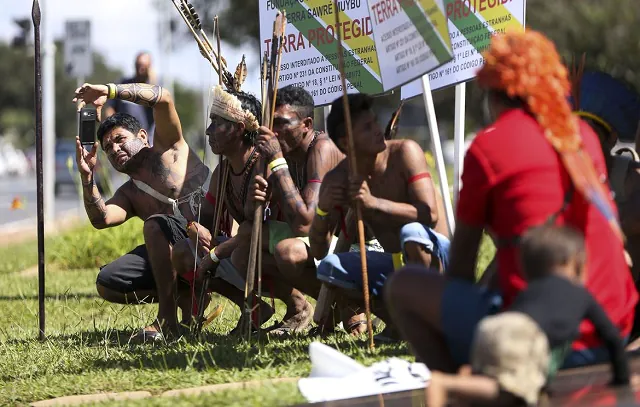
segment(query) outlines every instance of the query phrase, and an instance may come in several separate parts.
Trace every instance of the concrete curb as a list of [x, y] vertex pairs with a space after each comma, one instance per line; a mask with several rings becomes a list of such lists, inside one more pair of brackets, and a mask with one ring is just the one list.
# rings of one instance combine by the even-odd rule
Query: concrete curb
[[[67, 396], [46, 400], [31, 403], [30, 406], [35, 407], [64, 406], [69, 406], [110, 401], [118, 401], [150, 398], [154, 396], [148, 391], [136, 391], [134, 392], [108, 393], [103, 393], [84, 395]], [[169, 397], [192, 396], [209, 393], [214, 393], [229, 390], [238, 390], [282, 383], [298, 382], [299, 378], [277, 378], [275, 379], [258, 380], [252, 381], [220, 384], [165, 391], [157, 397]]]
[[299, 380], [299, 378], [277, 378], [275, 379], [259, 380], [244, 382], [228, 383], [181, 389], [167, 391], [161, 394], [160, 397], [167, 397], [188, 396], [199, 395], [205, 393], [213, 393], [233, 389], [239, 390], [254, 387], [259, 387], [267, 384], [290, 383]]
[[103, 393], [88, 395], [81, 395], [60, 397], [58, 398], [31, 403], [30, 406], [37, 407], [62, 406], [68, 406], [109, 401], [118, 401], [140, 399], [152, 397], [151, 393], [147, 391], [138, 391], [134, 392], [110, 393]]

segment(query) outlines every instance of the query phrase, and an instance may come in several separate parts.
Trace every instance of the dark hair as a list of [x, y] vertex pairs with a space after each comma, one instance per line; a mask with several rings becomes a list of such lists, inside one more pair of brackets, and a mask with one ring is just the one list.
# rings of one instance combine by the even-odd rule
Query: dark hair
[[[330, 138], [336, 145], [338, 145], [337, 141], [344, 136], [344, 112], [343, 97], [338, 97], [331, 105], [331, 111], [327, 118], [327, 131]], [[348, 97], [349, 106], [352, 122], [356, 120], [361, 114], [371, 110], [373, 106], [373, 98], [368, 95], [360, 93], [355, 94], [349, 94]]]
[[105, 120], [101, 123], [97, 131], [97, 138], [101, 146], [103, 141], [104, 135], [110, 131], [115, 128], [122, 128], [132, 133], [133, 133], [135, 137], [141, 128], [141, 124], [134, 116], [124, 113], [116, 113]]
[[551, 274], [556, 267], [568, 264], [571, 260], [575, 259], [577, 268], [581, 269], [585, 259], [585, 245], [583, 235], [576, 229], [566, 226], [545, 225], [535, 227], [526, 232], [522, 238], [520, 249], [520, 253], [524, 275], [528, 279], [533, 279]]
[[293, 85], [289, 85], [278, 90], [276, 97], [276, 108], [285, 105], [291, 106], [298, 114], [303, 119], [309, 117], [313, 118], [314, 100], [310, 93], [301, 87]]
[[520, 98], [516, 96], [511, 97], [505, 92], [494, 89], [486, 91], [493, 98], [495, 102], [498, 102], [503, 105], [507, 108], [518, 108], [523, 109], [528, 111], [528, 107], [526, 103]]
[[[262, 116], [262, 107], [261, 103], [254, 95], [240, 91], [226, 91], [231, 95], [237, 97], [240, 102], [243, 109], [248, 111], [254, 115], [257, 120], [259, 124], [261, 124]], [[254, 131], [246, 131], [244, 135], [244, 142], [250, 144], [254, 144], [256, 137], [257, 139], [258, 131], [256, 130]]]

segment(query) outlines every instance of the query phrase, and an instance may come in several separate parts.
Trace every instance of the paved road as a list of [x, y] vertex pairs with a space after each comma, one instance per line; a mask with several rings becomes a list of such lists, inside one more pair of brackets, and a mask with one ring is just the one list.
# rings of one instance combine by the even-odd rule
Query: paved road
[[[5, 226], [12, 223], [36, 218], [37, 201], [36, 184], [36, 180], [35, 175], [23, 177], [4, 177], [0, 178], [0, 226]], [[56, 197], [55, 208], [56, 215], [76, 209], [81, 213], [83, 212], [81, 205], [80, 197], [72, 186], [64, 186], [60, 194]], [[23, 205], [23, 209], [11, 210], [12, 202], [15, 197], [21, 198]], [[121, 184], [124, 180], [118, 179], [119, 182], [114, 182], [114, 188]]]

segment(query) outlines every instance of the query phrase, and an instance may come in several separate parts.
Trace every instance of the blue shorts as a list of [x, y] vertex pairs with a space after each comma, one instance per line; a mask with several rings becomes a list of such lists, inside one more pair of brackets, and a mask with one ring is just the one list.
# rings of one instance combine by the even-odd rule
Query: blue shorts
[[416, 222], [405, 225], [401, 228], [400, 237], [403, 253], [406, 242], [412, 242], [422, 245], [426, 251], [430, 252], [433, 256], [437, 257], [444, 271], [448, 270], [449, 260], [449, 256], [450, 242], [448, 238], [425, 226], [417, 222]]
[[441, 309], [441, 325], [447, 346], [455, 363], [461, 366], [470, 362], [470, 354], [476, 328], [479, 322], [486, 316], [498, 313], [502, 307], [502, 297], [498, 292], [465, 280], [457, 279], [448, 279], [442, 296]]
[[[347, 252], [328, 255], [320, 263], [317, 269], [317, 278], [322, 281], [341, 288], [351, 290], [362, 290], [362, 277], [360, 257], [360, 252]], [[447, 238], [428, 228], [419, 223], [411, 223], [404, 226], [400, 231], [401, 243], [403, 249], [406, 242], [414, 242], [424, 245], [426, 249], [438, 257], [445, 271], [448, 264], [448, 254], [450, 243]], [[394, 270], [393, 256], [389, 253], [370, 251], [366, 251], [367, 267], [370, 292], [375, 296], [382, 296], [382, 289], [388, 277]]]
[[[591, 348], [580, 350], [576, 350], [569, 352], [560, 369], [570, 369], [597, 364], [610, 363], [610, 355], [608, 349], [604, 346], [596, 348]], [[629, 338], [626, 336], [623, 340], [626, 346]]]

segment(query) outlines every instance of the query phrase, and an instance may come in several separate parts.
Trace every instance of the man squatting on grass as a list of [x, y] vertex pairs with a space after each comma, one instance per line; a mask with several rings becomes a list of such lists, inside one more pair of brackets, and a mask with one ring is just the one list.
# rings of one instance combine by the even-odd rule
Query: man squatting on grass
[[[214, 277], [210, 282], [209, 289], [227, 297], [242, 309], [244, 301], [244, 283], [240, 278], [231, 261], [232, 254], [237, 248], [242, 240], [250, 240], [250, 233], [241, 231], [232, 237], [232, 221], [242, 224], [254, 209], [246, 203], [250, 182], [260, 169], [258, 165], [260, 154], [254, 146], [260, 124], [261, 104], [253, 95], [239, 91], [227, 91], [217, 85], [213, 90], [213, 97], [210, 114], [211, 123], [206, 131], [212, 153], [225, 157], [224, 165], [229, 165], [229, 174], [226, 182], [224, 198], [218, 197], [218, 182], [222, 166], [220, 165], [214, 170], [206, 197], [202, 204], [202, 213], [214, 214], [217, 199], [223, 199], [222, 219], [220, 223], [220, 235], [213, 240], [214, 216], [201, 217], [200, 222], [192, 221], [187, 224], [189, 237], [177, 243], [173, 248], [172, 261], [178, 274], [189, 281], [193, 281], [195, 242], [198, 241], [198, 282], [202, 278], [204, 270], [210, 270]], [[271, 318], [274, 311], [264, 302], [260, 300], [262, 323]], [[235, 333], [242, 325], [242, 316], [236, 327], [230, 332]]]
[[427, 391], [429, 407], [443, 407], [449, 394], [483, 405], [496, 406], [517, 406], [538, 405], [540, 394], [553, 378], [569, 352], [573, 341], [579, 334], [579, 326], [584, 319], [590, 320], [606, 345], [613, 370], [612, 385], [628, 385], [630, 370], [624, 344], [619, 331], [599, 304], [583, 285], [586, 278], [586, 255], [584, 238], [576, 229], [546, 224], [529, 230], [522, 238], [520, 262], [528, 284], [527, 288], [520, 292], [507, 311], [494, 316], [485, 317], [479, 324], [475, 333], [469, 368], [465, 367], [458, 376], [434, 372]]
[[[388, 276], [405, 262], [416, 263], [443, 271], [447, 268], [449, 240], [432, 229], [445, 219], [439, 219], [434, 186], [429, 173], [424, 152], [416, 142], [408, 140], [386, 140], [373, 111], [373, 98], [363, 94], [352, 94], [347, 97], [351, 113], [358, 174], [354, 179], [350, 174], [347, 158], [326, 175], [321, 186], [318, 204], [310, 231], [311, 253], [316, 259], [324, 259], [319, 266], [317, 274], [318, 279], [343, 288], [362, 290], [362, 281], [360, 253], [350, 252], [327, 255], [335, 228], [341, 221], [345, 208], [359, 202], [362, 206], [363, 220], [386, 252], [367, 251], [369, 286], [374, 296], [373, 312], [386, 322], [390, 323], [381, 295], [381, 290]], [[347, 152], [347, 139], [344, 127], [344, 109], [342, 98], [334, 100], [327, 122], [329, 136], [342, 152]], [[355, 232], [350, 238], [356, 241]]]
[[[125, 304], [159, 302], [157, 320], [139, 332], [138, 338], [163, 338], [161, 333], [174, 335], [179, 333], [177, 307], [181, 307], [184, 323], [188, 323], [191, 316], [191, 301], [188, 283], [178, 279], [171, 263], [172, 245], [187, 237], [186, 222], [196, 220], [199, 202], [204, 199], [205, 188], [209, 183], [210, 171], [189, 147], [183, 137], [180, 122], [171, 94], [159, 86], [146, 84], [98, 85], [85, 84], [76, 90], [75, 101], [80, 108], [86, 104], [94, 104], [99, 113], [106, 100], [116, 98], [152, 107], [156, 126], [153, 148], [148, 145], [148, 134], [132, 116], [125, 114], [115, 114], [101, 123], [97, 133], [98, 140], [88, 153], [77, 138], [77, 162], [82, 181], [85, 208], [92, 225], [99, 229], [117, 226], [134, 216], [144, 219], [143, 232], [145, 243], [100, 269], [97, 279], [97, 292], [107, 301]], [[118, 189], [112, 198], [105, 202], [94, 184], [93, 170], [96, 165], [98, 142], [104, 150], [112, 166], [118, 171], [128, 175], [132, 178]], [[213, 215], [204, 208], [200, 218], [212, 219]]]
[[[337, 165], [344, 157], [327, 135], [314, 129], [313, 115], [314, 103], [312, 96], [303, 88], [291, 85], [278, 90], [276, 97], [276, 108], [274, 116], [273, 132], [261, 126], [256, 146], [268, 164], [269, 173], [266, 180], [259, 174], [255, 176], [249, 196], [248, 208], [255, 208], [255, 202], [270, 201], [268, 205], [271, 216], [263, 225], [263, 251], [262, 258], [267, 287], [284, 287], [289, 289], [277, 297], [283, 299], [291, 298], [293, 307], [289, 307], [283, 321], [272, 328], [270, 334], [279, 335], [304, 330], [309, 324], [313, 315], [313, 308], [300, 291], [317, 298], [321, 284], [314, 278], [308, 278], [316, 272], [316, 262], [309, 252], [308, 232], [315, 212], [320, 186], [326, 173]], [[239, 270], [247, 270], [250, 239], [246, 239], [232, 259]], [[250, 234], [253, 222], [247, 222], [239, 227]], [[291, 292], [291, 286], [299, 289]]]

